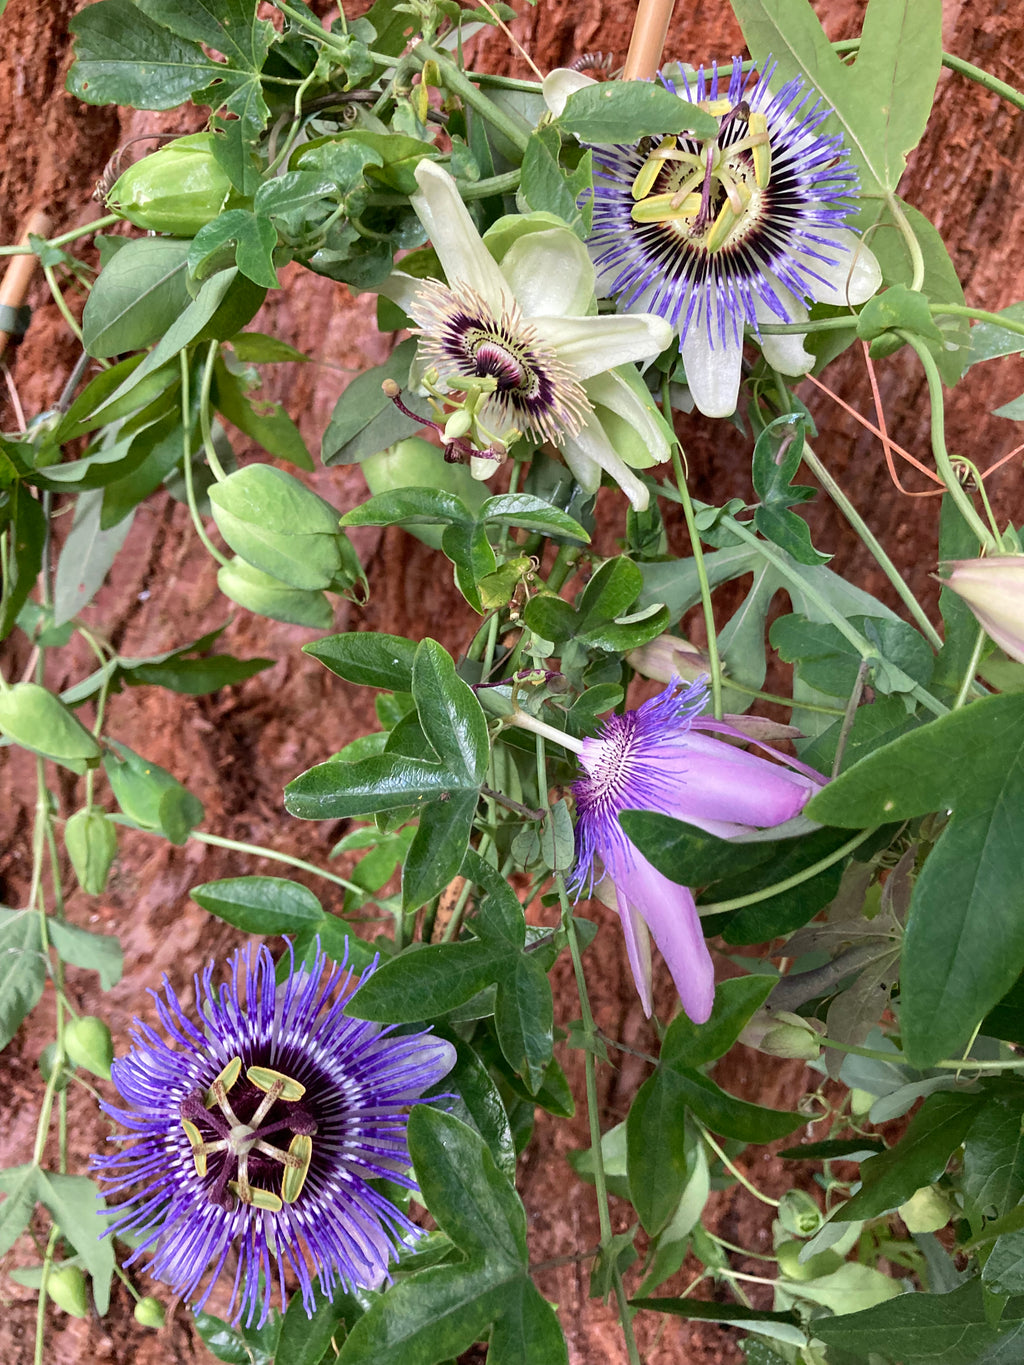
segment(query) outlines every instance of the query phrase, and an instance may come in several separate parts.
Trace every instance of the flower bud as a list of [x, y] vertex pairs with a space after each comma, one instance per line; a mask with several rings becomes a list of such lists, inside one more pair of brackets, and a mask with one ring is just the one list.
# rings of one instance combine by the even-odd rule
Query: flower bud
[[954, 561], [944, 567], [951, 571], [945, 585], [965, 600], [981, 625], [994, 642], [1012, 658], [1024, 663], [1024, 555], [1003, 555], [979, 559]]
[[213, 153], [214, 134], [196, 133], [177, 139], [135, 163], [116, 181], [107, 197], [107, 208], [140, 227], [184, 238], [192, 237], [221, 212], [232, 188], [230, 180]]
[[920, 1187], [897, 1211], [911, 1234], [934, 1233], [946, 1226], [954, 1212], [947, 1197], [933, 1185]]
[[113, 1045], [110, 1032], [106, 1024], [94, 1016], [81, 1016], [68, 1024], [64, 1034], [64, 1045], [67, 1056], [72, 1062], [105, 1079], [110, 1079], [113, 1056]]
[[631, 651], [626, 656], [626, 660], [634, 670], [642, 676], [668, 684], [676, 677], [689, 681], [693, 681], [708, 674], [710, 666], [706, 656], [688, 641], [665, 634]]
[[64, 836], [65, 846], [80, 886], [88, 895], [100, 895], [105, 889], [110, 868], [117, 854], [117, 840], [116, 827], [105, 812], [95, 806], [80, 810], [70, 817], [65, 825]]
[[253, 464], [236, 471], [209, 489], [212, 516], [227, 544], [246, 563], [296, 590], [315, 591], [329, 587], [342, 566], [338, 512], [289, 473], [267, 464]]
[[331, 605], [323, 592], [296, 589], [253, 567], [237, 556], [218, 570], [218, 586], [224, 595], [246, 609], [268, 618], [321, 630], [330, 628], [334, 620]]
[[51, 1267], [46, 1283], [47, 1293], [56, 1306], [72, 1316], [83, 1318], [88, 1317], [88, 1304], [84, 1274], [79, 1267], [69, 1264], [58, 1264]]
[[810, 1195], [801, 1190], [795, 1189], [786, 1192], [779, 1201], [778, 1216], [784, 1229], [794, 1236], [804, 1238], [814, 1235], [822, 1225], [823, 1217], [818, 1205]]
[[739, 1041], [768, 1055], [792, 1059], [815, 1060], [820, 1054], [821, 1047], [819, 1039], [824, 1032], [824, 1026], [817, 1021], [807, 1019], [788, 1011], [770, 1011], [763, 1008], [754, 1014], [739, 1036]]
[[780, 1272], [789, 1279], [804, 1282], [830, 1274], [839, 1269], [844, 1262], [843, 1257], [833, 1250], [827, 1250], [812, 1256], [803, 1261], [799, 1259], [800, 1252], [805, 1244], [797, 1240], [782, 1242], [776, 1249]]
[[137, 1302], [134, 1309], [135, 1320], [141, 1325], [155, 1330], [161, 1328], [165, 1321], [165, 1311], [160, 1301], [151, 1296], [145, 1296]]

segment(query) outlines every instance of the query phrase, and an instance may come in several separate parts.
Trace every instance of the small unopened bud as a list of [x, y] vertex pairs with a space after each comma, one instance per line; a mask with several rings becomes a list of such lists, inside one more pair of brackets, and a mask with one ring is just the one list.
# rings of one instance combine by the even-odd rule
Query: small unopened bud
[[454, 441], [468, 433], [472, 426], [472, 419], [469, 413], [464, 409], [458, 409], [447, 419], [443, 431], [443, 437], [446, 442]]
[[66, 823], [64, 836], [66, 848], [80, 886], [88, 895], [100, 895], [105, 889], [110, 868], [117, 853], [117, 835], [116, 828], [106, 813], [97, 807], [86, 807], [73, 814]]
[[784, 1229], [794, 1236], [804, 1238], [810, 1237], [818, 1231], [823, 1221], [823, 1216], [817, 1204], [809, 1194], [801, 1190], [793, 1189], [786, 1192], [779, 1201], [778, 1216]]
[[769, 1055], [792, 1059], [815, 1060], [820, 1054], [821, 1047], [820, 1038], [825, 1028], [817, 1021], [806, 1019], [787, 1011], [772, 1011], [762, 1010], [755, 1013], [739, 1036], [739, 1041]]
[[400, 396], [401, 389], [397, 382], [391, 378], [387, 378], [381, 383], [381, 388], [386, 397], [392, 400]]
[[135, 1320], [141, 1325], [155, 1330], [161, 1328], [165, 1321], [165, 1311], [160, 1301], [151, 1296], [145, 1296], [137, 1302], [134, 1309]]
[[56, 1306], [72, 1316], [83, 1318], [88, 1317], [88, 1304], [84, 1274], [79, 1267], [69, 1264], [60, 1264], [52, 1266], [46, 1281], [47, 1293]]
[[64, 1035], [64, 1045], [67, 1056], [74, 1063], [105, 1079], [110, 1079], [113, 1056], [113, 1045], [109, 1029], [103, 1021], [93, 1016], [84, 1016], [69, 1022]]
[[954, 1211], [945, 1195], [934, 1185], [920, 1187], [904, 1204], [899, 1206], [898, 1211], [908, 1230], [912, 1234], [934, 1233], [945, 1227], [953, 1215]]
[[1012, 658], [1024, 663], [1024, 555], [1002, 555], [979, 559], [955, 561], [943, 567], [950, 572], [944, 584], [965, 600], [981, 625], [994, 642]]
[[627, 662], [639, 675], [668, 684], [676, 677], [692, 682], [709, 673], [709, 661], [701, 651], [684, 639], [667, 635], [662, 635], [626, 655]]
[[830, 1274], [839, 1269], [843, 1262], [843, 1257], [830, 1249], [803, 1260], [799, 1258], [804, 1245], [801, 1241], [792, 1240], [781, 1243], [775, 1250], [781, 1273], [789, 1279], [804, 1282]]

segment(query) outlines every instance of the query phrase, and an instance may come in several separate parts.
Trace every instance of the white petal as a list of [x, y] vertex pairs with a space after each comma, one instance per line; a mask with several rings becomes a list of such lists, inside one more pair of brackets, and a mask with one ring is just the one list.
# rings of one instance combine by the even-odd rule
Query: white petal
[[[766, 360], [776, 370], [785, 375], [806, 374], [814, 365], [814, 357], [806, 351], [803, 342], [806, 334], [793, 333], [789, 334], [763, 334], [758, 340]], [[807, 320], [807, 311], [795, 296], [777, 280], [772, 280], [772, 287], [793, 323]], [[755, 292], [754, 297], [755, 313], [758, 321], [767, 324], [780, 322], [778, 315], [767, 307]]]
[[652, 360], [671, 343], [672, 329], [663, 319], [652, 314], [627, 314], [585, 318], [553, 317], [533, 318], [533, 324], [540, 339], [553, 346], [561, 360], [569, 364], [580, 379], [588, 379], [602, 372], [630, 362]]
[[615, 452], [599, 422], [592, 417], [585, 428], [575, 436], [567, 438], [560, 450], [566, 463], [583, 488], [589, 492], [596, 491], [600, 480], [598, 470], [604, 470], [618, 483], [636, 511], [645, 511], [649, 501], [649, 491]]
[[544, 316], [549, 317], [583, 316], [594, 309], [595, 272], [584, 244], [568, 229], [553, 228], [549, 230], [525, 233], [516, 240], [502, 259], [501, 269], [526, 317]]
[[416, 321], [414, 311], [416, 294], [423, 284], [423, 280], [400, 271], [395, 271], [377, 288], [378, 292], [394, 302]]
[[484, 244], [462, 200], [452, 177], [431, 161], [424, 159], [416, 165], [415, 174], [420, 190], [411, 197], [411, 203], [427, 232], [451, 285], [459, 281], [474, 289], [496, 313], [500, 312], [503, 298], [509, 291], [503, 275]]
[[[584, 386], [587, 396], [593, 404], [609, 409], [631, 427], [633, 431], [646, 448], [650, 463], [664, 463], [670, 457], [670, 436], [667, 424], [656, 407], [652, 398], [635, 370], [622, 372], [616, 370], [606, 372], [587, 381]], [[636, 376], [636, 388], [629, 380], [630, 373]], [[632, 467], [642, 467], [634, 459], [629, 459]]]
[[793, 251], [793, 256], [804, 269], [823, 278], [809, 281], [814, 300], [840, 306], [858, 305], [867, 301], [877, 290], [882, 282], [880, 267], [873, 253], [856, 234], [848, 229], [836, 229], [829, 233], [836, 249], [828, 254], [839, 256], [836, 264], [828, 264], [802, 251]]
[[597, 83], [594, 79], [579, 71], [569, 68], [557, 68], [549, 73], [544, 79], [542, 85], [542, 92], [548, 107], [556, 117], [563, 113], [568, 96], [585, 87]]
[[735, 411], [738, 398], [742, 364], [742, 344], [730, 337], [712, 348], [705, 326], [695, 322], [688, 330], [680, 346], [688, 384], [697, 409], [705, 415], [712, 417], [728, 417]]

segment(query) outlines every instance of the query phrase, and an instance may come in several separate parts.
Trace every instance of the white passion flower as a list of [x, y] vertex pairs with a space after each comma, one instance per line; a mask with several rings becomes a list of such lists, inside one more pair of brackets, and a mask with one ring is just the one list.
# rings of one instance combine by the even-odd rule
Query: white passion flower
[[[760, 335], [760, 324], [804, 322], [810, 302], [847, 306], [864, 303], [880, 287], [881, 273], [874, 255], [846, 225], [855, 208], [856, 178], [840, 136], [819, 132], [830, 111], [796, 78], [773, 94], [768, 88], [772, 64], [749, 86], [736, 57], [727, 86], [716, 65], [709, 74], [683, 75], [678, 84], [662, 75], [667, 89], [719, 118], [717, 137], [705, 141], [686, 133], [631, 145], [594, 148], [594, 212], [588, 246], [597, 268], [599, 294], [615, 297], [620, 311], [657, 312], [678, 332], [687, 380], [697, 408], [707, 416], [729, 416], [737, 406], [745, 325], [754, 331], [768, 363], [787, 376], [806, 373], [814, 363], [799, 334]], [[586, 80], [578, 72], [550, 76], [544, 92], [555, 107]]]
[[633, 365], [651, 361], [672, 342], [672, 328], [663, 318], [649, 314], [596, 316], [595, 271], [584, 244], [552, 214], [534, 214], [503, 217], [481, 238], [450, 175], [427, 159], [415, 168], [419, 190], [410, 201], [429, 236], [446, 275], [446, 282], [395, 272], [380, 289], [412, 317], [420, 341], [413, 377], [433, 396], [457, 409], [447, 423], [446, 436], [467, 439], [480, 454], [469, 461], [475, 477], [486, 478], [497, 466], [493, 453], [521, 435], [555, 446], [584, 490], [595, 492], [605, 471], [619, 484], [637, 511], [647, 507], [649, 489], [631, 471], [667, 461], [673, 436]]

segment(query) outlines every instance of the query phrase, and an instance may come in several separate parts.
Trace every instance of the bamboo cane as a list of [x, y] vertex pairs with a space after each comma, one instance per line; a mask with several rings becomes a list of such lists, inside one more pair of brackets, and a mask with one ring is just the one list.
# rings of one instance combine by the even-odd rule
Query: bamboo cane
[[669, 24], [675, 0], [639, 0], [638, 7], [628, 51], [622, 74], [623, 80], [648, 80], [654, 77], [660, 64]]
[[[0, 309], [8, 307], [15, 311], [22, 307], [30, 284], [32, 275], [38, 262], [35, 255], [22, 255], [13, 257], [0, 285]], [[40, 211], [35, 211], [28, 220], [20, 244], [27, 245], [30, 235], [44, 237], [49, 233], [51, 224], [48, 216]], [[11, 331], [0, 328], [0, 357], [2, 357], [12, 335]]]

